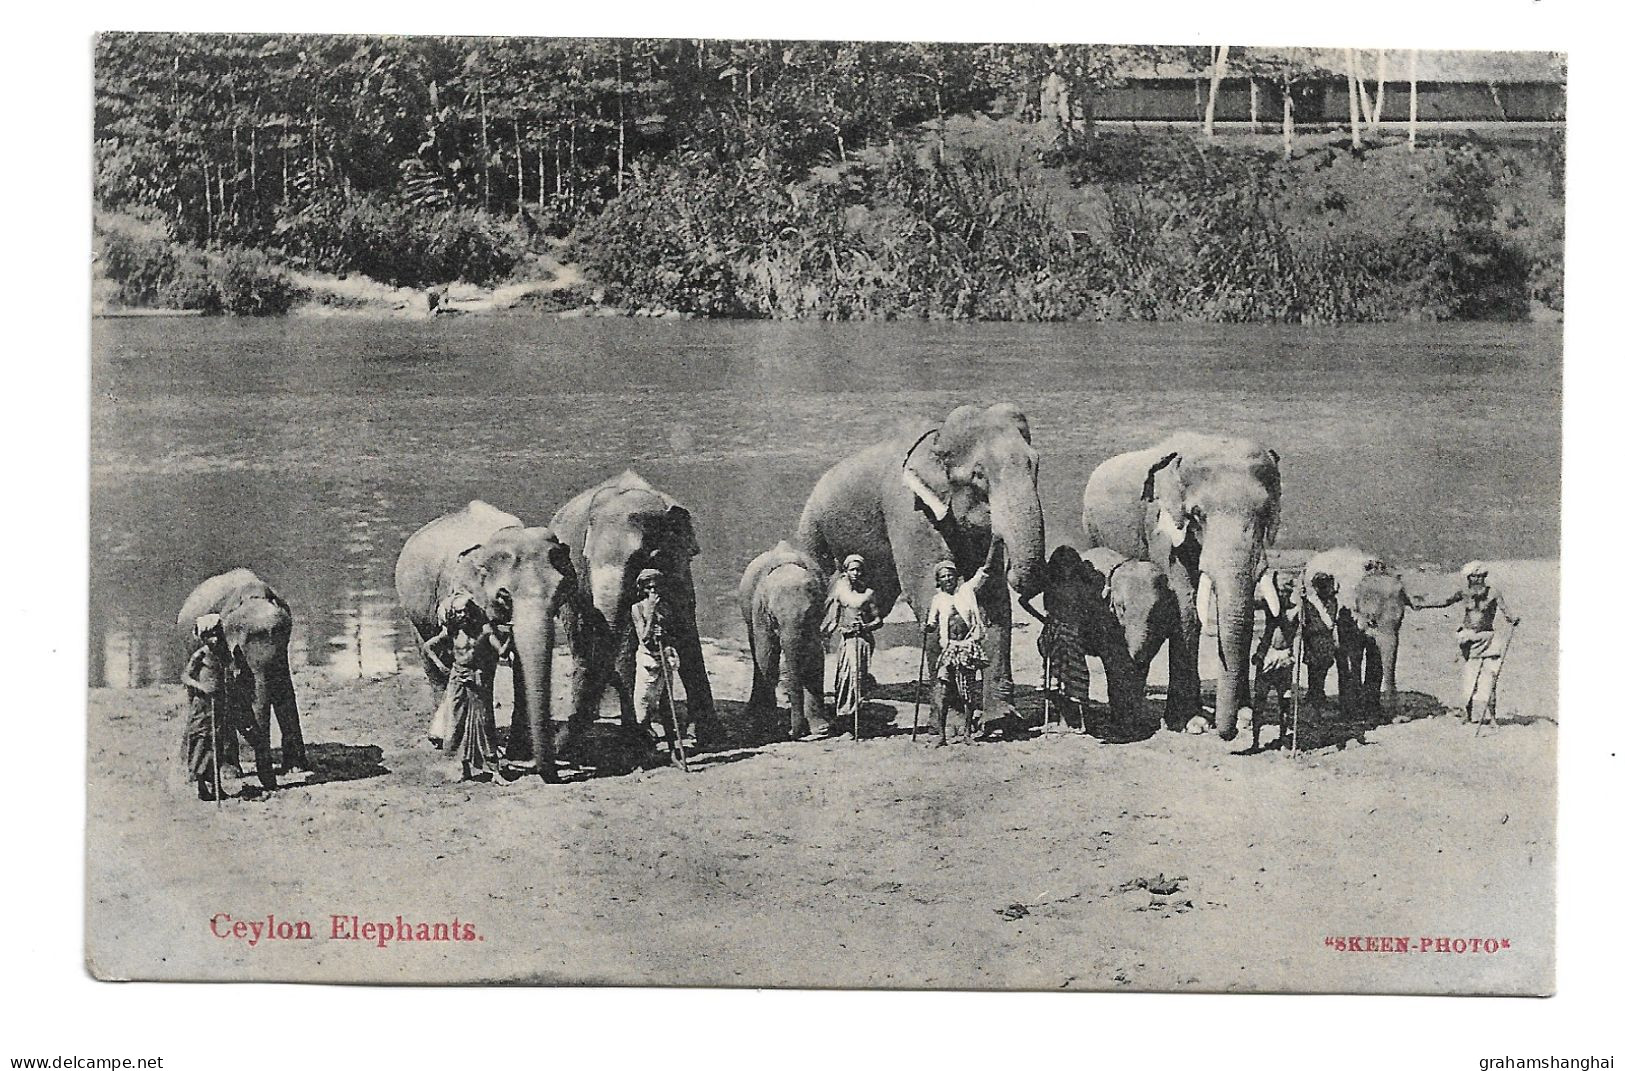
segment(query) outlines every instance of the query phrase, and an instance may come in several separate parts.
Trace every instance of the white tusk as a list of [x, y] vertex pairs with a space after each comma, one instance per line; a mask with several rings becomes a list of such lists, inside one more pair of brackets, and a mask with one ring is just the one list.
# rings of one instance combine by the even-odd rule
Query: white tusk
[[1209, 629], [1214, 613], [1214, 595], [1212, 582], [1207, 572], [1201, 572], [1199, 579], [1196, 600], [1197, 613], [1204, 632]]
[[912, 469], [906, 466], [903, 469], [903, 479], [906, 485], [926, 507], [938, 523], [944, 520], [949, 511], [948, 505], [928, 487]]
[[1273, 572], [1266, 572], [1256, 585], [1255, 594], [1263, 600], [1271, 617], [1280, 617], [1282, 610], [1279, 592], [1276, 585], [1277, 575]]
[[1186, 534], [1186, 523], [1176, 523], [1166, 509], [1161, 509], [1159, 513], [1156, 529], [1166, 536], [1173, 547], [1179, 547], [1184, 541]]

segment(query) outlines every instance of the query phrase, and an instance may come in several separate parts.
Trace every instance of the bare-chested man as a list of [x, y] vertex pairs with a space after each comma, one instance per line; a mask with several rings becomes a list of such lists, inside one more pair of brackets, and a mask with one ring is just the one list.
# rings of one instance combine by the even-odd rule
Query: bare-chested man
[[1412, 606], [1417, 609], [1445, 607], [1459, 602], [1464, 603], [1462, 624], [1456, 634], [1463, 660], [1460, 715], [1463, 721], [1472, 721], [1475, 701], [1478, 707], [1478, 720], [1494, 719], [1498, 678], [1510, 632], [1498, 633], [1495, 627], [1498, 615], [1515, 627], [1520, 621], [1511, 612], [1504, 595], [1488, 583], [1488, 568], [1480, 561], [1472, 561], [1461, 567], [1465, 586], [1440, 601], [1431, 603], [1413, 599]]

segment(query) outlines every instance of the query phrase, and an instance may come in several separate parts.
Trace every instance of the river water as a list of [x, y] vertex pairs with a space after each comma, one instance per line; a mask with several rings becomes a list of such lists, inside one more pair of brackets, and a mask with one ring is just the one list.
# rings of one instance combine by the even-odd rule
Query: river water
[[695, 564], [702, 629], [709, 635], [742, 635], [732, 591], [747, 561], [793, 529], [808, 490], [835, 458], [881, 436], [900, 416], [942, 415], [962, 401], [1015, 401], [1031, 420], [1052, 544], [1076, 531], [1084, 481], [1098, 461], [1184, 426], [1257, 437], [1283, 456], [1283, 548], [1353, 543], [1398, 561], [1456, 563], [1465, 558], [1555, 558], [1559, 547], [1561, 326], [1474, 324], [1308, 327], [1153, 325], [856, 325], [473, 317], [427, 321], [175, 319], [96, 320], [93, 335], [91, 433], [90, 684], [129, 687], [176, 676], [175, 611], [199, 579], [244, 563], [287, 596], [297, 612], [294, 660], [357, 676], [389, 671], [412, 656], [393, 604], [393, 562], [406, 536], [430, 518], [479, 496], [538, 525], [574, 493], [630, 466], [691, 507], [703, 549]]

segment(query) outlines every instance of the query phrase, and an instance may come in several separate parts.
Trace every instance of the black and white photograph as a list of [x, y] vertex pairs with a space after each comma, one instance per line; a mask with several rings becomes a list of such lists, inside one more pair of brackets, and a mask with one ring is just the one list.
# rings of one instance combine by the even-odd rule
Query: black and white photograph
[[[1608, 699], [1575, 697], [1560, 566], [1581, 500], [1612, 497], [1570, 472], [1564, 384], [1608, 345], [1569, 337], [1572, 35], [1504, 41], [1342, 21], [1193, 30], [1142, 18], [1138, 40], [1075, 19], [1037, 36], [979, 21], [973, 34], [875, 32], [831, 19], [817, 33], [671, 32], [656, 18], [594, 33], [513, 18], [502, 32], [357, 15], [337, 28], [100, 22], [87, 36], [88, 218], [83, 367], [87, 423], [66, 475], [84, 486], [83, 641], [69, 636], [52, 716], [83, 736], [56, 746], [83, 811], [55, 833], [82, 844], [82, 933], [49, 935], [99, 1000], [212, 992], [194, 983], [293, 983], [310, 1007], [353, 986], [667, 991], [688, 1008], [750, 992], [1003, 995], [1019, 1019], [1123, 994], [1239, 1021], [1294, 996], [1553, 999], [1569, 958], [1564, 818], [1573, 720], [1610, 720]], [[661, 1027], [688, 1045], [738, 1022], [727, 1010]], [[513, 1032], [511, 1012], [466, 1028], [470, 1058]], [[1614, 1053], [1578, 1036], [1548, 1055], [1610, 1067]], [[1461, 1066], [1523, 1067], [1487, 1045], [1456, 1049]], [[465, 998], [441, 988], [448, 1045]], [[1580, 891], [1611, 919], [1608, 885]]]
[[1558, 53], [1304, 48], [106, 33], [97, 38], [87, 961], [96, 977], [1006, 989], [1543, 993], [1551, 988], [1566, 59]]

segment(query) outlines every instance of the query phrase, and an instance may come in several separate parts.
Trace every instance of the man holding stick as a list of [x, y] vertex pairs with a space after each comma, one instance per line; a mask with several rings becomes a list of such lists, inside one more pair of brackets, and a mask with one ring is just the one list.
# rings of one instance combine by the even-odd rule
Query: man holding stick
[[229, 720], [227, 697], [227, 676], [228, 656], [222, 621], [219, 615], [210, 613], [197, 618], [193, 630], [198, 647], [191, 657], [181, 678], [188, 694], [188, 708], [183, 737], [183, 751], [189, 779], [195, 781], [198, 799], [217, 802], [225, 792], [220, 768], [223, 746], [222, 733], [235, 731]]
[[[1412, 607], [1418, 609], [1447, 607], [1456, 603], [1463, 603], [1463, 621], [1455, 634], [1463, 662], [1461, 688], [1460, 716], [1464, 722], [1472, 721], [1475, 702], [1478, 710], [1478, 720], [1495, 719], [1497, 686], [1506, 648], [1520, 619], [1513, 615], [1503, 594], [1488, 583], [1488, 570], [1484, 563], [1474, 560], [1461, 567], [1465, 585], [1438, 603], [1412, 600]], [[1503, 617], [1512, 628], [1499, 633], [1495, 628], [1498, 617]]]
[[[681, 728], [677, 723], [674, 700], [670, 685], [670, 673], [677, 657], [676, 652], [666, 644], [666, 634], [670, 624], [670, 614], [662, 599], [660, 588], [664, 575], [658, 570], [650, 568], [639, 572], [636, 583], [640, 599], [631, 607], [630, 618], [636, 641], [635, 661], [634, 706], [639, 725], [650, 733], [655, 723], [664, 725], [668, 736], [668, 748], [682, 762]], [[666, 716], [668, 707], [672, 713], [668, 723]]]

